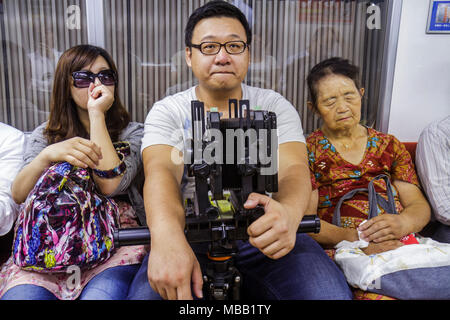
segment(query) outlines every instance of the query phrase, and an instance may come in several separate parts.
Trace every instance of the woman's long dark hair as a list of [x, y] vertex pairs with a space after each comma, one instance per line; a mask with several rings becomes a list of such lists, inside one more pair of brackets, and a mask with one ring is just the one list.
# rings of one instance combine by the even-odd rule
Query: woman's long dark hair
[[[58, 62], [54, 76], [53, 87], [50, 105], [50, 114], [48, 122], [44, 132], [49, 144], [60, 142], [77, 136], [89, 139], [89, 135], [83, 126], [78, 116], [77, 110], [77, 106], [71, 96], [72, 72], [81, 70], [85, 66], [94, 62], [98, 56], [102, 56], [107, 62], [111, 69], [118, 74], [115, 64], [112, 58], [104, 49], [90, 45], [78, 45], [67, 50], [63, 53]], [[127, 111], [123, 106], [119, 98], [116, 83], [114, 94], [114, 102], [107, 112], [105, 118], [108, 131], [112, 141], [117, 141], [120, 133], [130, 123], [130, 117]]]

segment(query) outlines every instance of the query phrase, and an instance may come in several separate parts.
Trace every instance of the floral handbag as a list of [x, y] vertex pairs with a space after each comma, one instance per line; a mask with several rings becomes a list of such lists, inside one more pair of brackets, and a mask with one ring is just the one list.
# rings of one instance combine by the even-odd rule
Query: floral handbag
[[[75, 265], [83, 269], [90, 269], [107, 260], [114, 253], [113, 236], [113, 230], [119, 226], [118, 207], [115, 201], [96, 192], [91, 170], [73, 166], [65, 161], [53, 165], [44, 172], [27, 198], [20, 212], [15, 229], [15, 237], [13, 245], [13, 259], [15, 264], [22, 268], [39, 272], [66, 272], [69, 266]], [[124, 158], [123, 148], [118, 153]]]

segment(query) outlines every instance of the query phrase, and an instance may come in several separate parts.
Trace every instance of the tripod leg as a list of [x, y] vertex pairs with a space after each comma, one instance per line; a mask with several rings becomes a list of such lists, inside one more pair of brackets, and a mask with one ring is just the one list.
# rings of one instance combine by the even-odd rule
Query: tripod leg
[[210, 300], [240, 300], [241, 280], [241, 276], [238, 270], [234, 267], [232, 258], [221, 261], [217, 261], [211, 260], [208, 264], [204, 278], [203, 290], [205, 299]]

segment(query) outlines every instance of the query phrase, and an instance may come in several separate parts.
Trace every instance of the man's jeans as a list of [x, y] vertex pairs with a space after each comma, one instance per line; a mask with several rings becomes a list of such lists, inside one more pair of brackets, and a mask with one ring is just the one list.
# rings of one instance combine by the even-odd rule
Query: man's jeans
[[[247, 242], [238, 241], [237, 244], [239, 252], [235, 259], [235, 265], [243, 276], [242, 299], [284, 300], [315, 299], [352, 299], [352, 294], [348, 286], [344, 275], [336, 265], [325, 253], [318, 243], [306, 234], [298, 234], [295, 247], [290, 253], [278, 260], [273, 260], [265, 256], [257, 249], [252, 246]], [[148, 254], [131, 285], [129, 291], [128, 299], [139, 300], [153, 300], [162, 298], [149, 286], [147, 276]], [[199, 253], [197, 245], [194, 250], [203, 270], [206, 270], [207, 260], [205, 250]], [[203, 250], [206, 246], [200, 246]]]
[[[133, 265], [119, 266], [110, 268], [105, 270], [90, 280], [83, 290], [79, 298], [81, 300], [122, 300], [126, 298], [130, 284], [139, 268], [139, 265], [135, 264]], [[16, 286], [10, 289], [3, 295], [1, 300], [57, 300], [56, 296], [45, 288], [36, 285], [28, 284]]]

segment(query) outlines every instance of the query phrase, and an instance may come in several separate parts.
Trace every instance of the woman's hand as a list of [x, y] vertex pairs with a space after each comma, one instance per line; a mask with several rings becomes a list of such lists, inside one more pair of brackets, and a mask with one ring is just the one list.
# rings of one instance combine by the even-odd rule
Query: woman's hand
[[374, 241], [372, 242], [378, 243], [389, 240], [399, 239], [408, 234], [406, 227], [407, 226], [407, 222], [402, 214], [384, 214], [373, 218], [358, 227], [358, 230], [361, 231], [360, 238], [368, 242]]
[[401, 204], [403, 208], [400, 214], [385, 214], [373, 218], [369, 220], [364, 224], [358, 227], [358, 230], [361, 231], [361, 238], [367, 241], [380, 242], [395, 239], [399, 239], [409, 234], [421, 231], [429, 221], [430, 217], [430, 208], [420, 189], [413, 184], [398, 180], [394, 180], [393, 184], [396, 188], [398, 192]]
[[362, 251], [367, 255], [369, 255], [381, 253], [387, 251], [396, 249], [404, 245], [404, 244], [397, 240], [387, 240], [389, 241], [385, 241], [378, 243], [370, 242], [367, 248], [362, 248]]
[[101, 149], [96, 144], [89, 140], [78, 137], [75, 137], [70, 139], [47, 146], [42, 152], [42, 154], [49, 163], [56, 162], [65, 161], [75, 166], [85, 168], [89, 167], [94, 168], [98, 165], [99, 161], [102, 157]]
[[19, 172], [14, 181], [11, 190], [14, 201], [18, 204], [23, 203], [41, 175], [53, 162], [58, 162], [65, 161], [75, 166], [86, 168], [88, 167], [95, 168], [102, 156], [100, 148], [94, 143], [86, 139], [75, 137], [70, 139], [57, 143], [48, 146], [41, 151], [36, 158], [35, 158]]
[[104, 114], [107, 112], [112, 105], [114, 101], [114, 92], [110, 89], [115, 87], [110, 87], [103, 85], [96, 77], [95, 83], [91, 83], [88, 90], [88, 96], [89, 94], [87, 106], [89, 114], [93, 112], [98, 112]]

